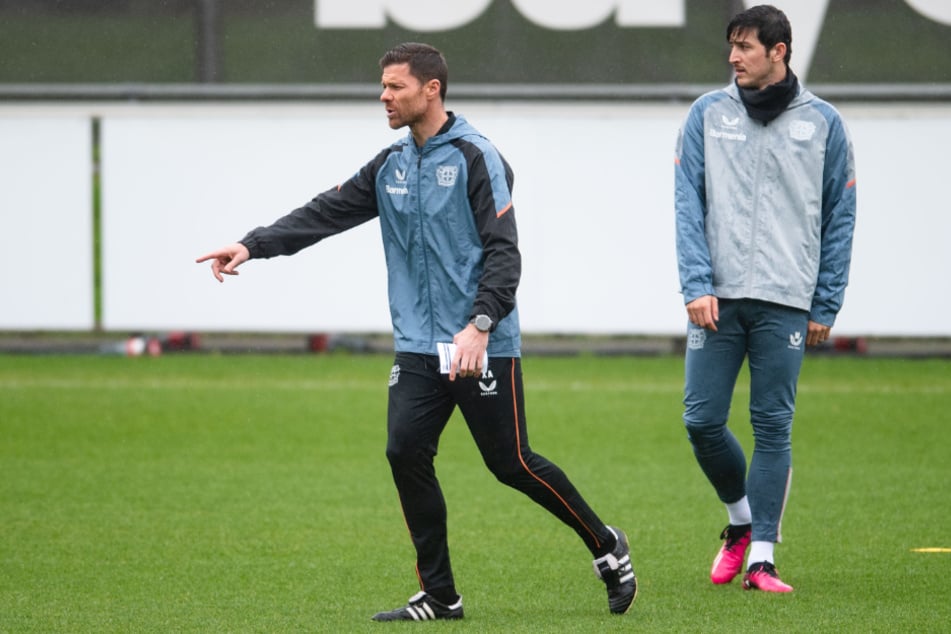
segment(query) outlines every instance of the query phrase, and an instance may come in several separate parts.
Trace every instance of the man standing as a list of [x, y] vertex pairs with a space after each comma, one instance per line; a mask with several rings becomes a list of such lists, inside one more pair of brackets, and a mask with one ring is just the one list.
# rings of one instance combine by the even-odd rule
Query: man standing
[[521, 491], [573, 529], [593, 554], [595, 572], [606, 585], [611, 612], [624, 614], [637, 596], [626, 534], [604, 524], [558, 467], [529, 448], [520, 361], [520, 330], [515, 298], [521, 267], [512, 199], [513, 172], [494, 146], [462, 118], [444, 109], [448, 70], [443, 54], [429, 45], [412, 43], [398, 45], [382, 57], [382, 100], [391, 129], [410, 128], [406, 138], [384, 149], [345, 183], [326, 192], [267, 227], [258, 227], [238, 242], [198, 258], [198, 262], [210, 260], [213, 274], [220, 281], [248, 259], [292, 254], [325, 238], [379, 216], [388, 272], [388, 289], [395, 344], [395, 362], [390, 372], [386, 453], [417, 557], [416, 568], [420, 591], [404, 606], [374, 615], [376, 621], [452, 619], [463, 618], [462, 600], [456, 589], [449, 558], [445, 502], [433, 467], [440, 434], [458, 405], [489, 470], [502, 482]]
[[[841, 306], [849, 272], [856, 200], [853, 152], [848, 132], [836, 109], [803, 88], [790, 68], [791, 27], [783, 11], [763, 4], [737, 14], [725, 30], [736, 80], [726, 88], [703, 95], [692, 106], [677, 140], [675, 176], [676, 240], [680, 279], [689, 321], [685, 367], [684, 422], [699, 465], [727, 509], [729, 524], [722, 532], [723, 543], [710, 571], [713, 584], [729, 583], [740, 571], [747, 556], [743, 588], [786, 593], [794, 588], [780, 580], [774, 561], [774, 544], [781, 541], [781, 524], [791, 476], [791, 434], [797, 384], [805, 346], [825, 343]], [[750, 415], [755, 441], [748, 477], [746, 456], [727, 424], [732, 394], [744, 358], [748, 359], [750, 378]]]

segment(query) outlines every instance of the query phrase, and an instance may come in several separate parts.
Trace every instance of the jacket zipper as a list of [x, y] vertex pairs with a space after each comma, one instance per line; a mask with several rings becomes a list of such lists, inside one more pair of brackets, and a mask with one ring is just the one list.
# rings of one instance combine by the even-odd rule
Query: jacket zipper
[[750, 126], [756, 131], [757, 155], [756, 171], [754, 176], [751, 206], [750, 233], [748, 245], [749, 250], [747, 271], [746, 296], [752, 296], [753, 290], [753, 280], [755, 271], [756, 248], [759, 220], [761, 211], [759, 202], [760, 198], [759, 193], [765, 153], [764, 140], [768, 135], [760, 134], [761, 130], [754, 125]]
[[432, 293], [430, 287], [428, 255], [428, 249], [426, 241], [421, 178], [422, 162], [425, 145], [421, 148], [417, 146], [417, 160], [416, 183], [417, 200], [416, 209], [419, 227], [420, 247], [423, 257], [423, 270], [421, 273], [424, 277], [422, 285], [426, 294], [426, 299], [429, 306], [430, 324], [430, 333], [429, 338], [431, 342], [435, 337], [435, 310], [433, 304]]

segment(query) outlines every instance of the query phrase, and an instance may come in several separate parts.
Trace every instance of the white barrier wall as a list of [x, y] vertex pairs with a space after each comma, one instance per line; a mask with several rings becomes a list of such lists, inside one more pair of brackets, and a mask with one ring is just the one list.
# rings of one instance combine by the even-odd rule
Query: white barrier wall
[[[388, 129], [380, 106], [345, 106], [286, 111], [270, 117], [251, 116], [248, 112], [207, 111], [134, 118], [108, 118], [103, 122], [104, 172], [108, 177], [104, 192], [105, 324], [109, 329], [189, 327], [199, 329], [388, 330], [384, 264], [377, 222], [333, 238], [297, 257], [245, 264], [241, 277], [219, 285], [192, 263], [195, 256], [243, 235], [246, 229], [266, 223], [347, 178], [400, 133]], [[673, 240], [669, 209], [675, 113], [669, 109], [572, 106], [549, 107], [471, 104], [457, 108], [495, 142], [516, 169], [515, 206], [525, 258], [519, 305], [525, 330], [553, 332], [661, 332], [673, 330], [679, 322], [676, 273], [670, 253]], [[146, 260], [161, 261], [163, 266], [146, 270], [139, 263], [143, 244], [153, 245]]]
[[81, 114], [46, 116], [29, 108], [0, 112], [0, 271], [0, 330], [88, 330], [94, 326], [92, 190], [92, 130], [90, 117]]
[[280, 331], [389, 331], [384, 260], [376, 221], [293, 257], [251, 262], [240, 268], [240, 275], [219, 285], [212, 277], [208, 265], [195, 265], [196, 257], [243, 236], [247, 230], [273, 220], [347, 178], [395, 135], [365, 107], [314, 108], [257, 113], [247, 109], [158, 109], [145, 115], [106, 117], [102, 124], [104, 189], [103, 194], [103, 309], [105, 329], [170, 329]]
[[[384, 264], [377, 221], [330, 239], [294, 257], [246, 263], [238, 276], [219, 285], [195, 257], [242, 236], [251, 227], [267, 223], [345, 179], [401, 133], [389, 130], [378, 104], [115, 105], [92, 113], [102, 117], [103, 230], [103, 327], [109, 330], [389, 331]], [[449, 103], [496, 143], [516, 170], [515, 201], [524, 266], [519, 298], [524, 331], [539, 333], [681, 334], [685, 321], [675, 263], [672, 202], [674, 141], [688, 105], [489, 103]], [[857, 154], [859, 212], [851, 284], [835, 332], [842, 335], [950, 335], [948, 286], [942, 266], [951, 219], [942, 186], [948, 168], [944, 150], [951, 145], [951, 105], [842, 106], [853, 135]], [[1, 291], [18, 290], [26, 276], [39, 280], [62, 276], [59, 257], [38, 257], [22, 275], [11, 276], [5, 267]], [[38, 313], [33, 327], [26, 318], [5, 328], [48, 327]], [[62, 223], [50, 217], [43, 226], [57, 234]], [[40, 186], [18, 194], [35, 201]], [[5, 198], [3, 225], [8, 226]]]

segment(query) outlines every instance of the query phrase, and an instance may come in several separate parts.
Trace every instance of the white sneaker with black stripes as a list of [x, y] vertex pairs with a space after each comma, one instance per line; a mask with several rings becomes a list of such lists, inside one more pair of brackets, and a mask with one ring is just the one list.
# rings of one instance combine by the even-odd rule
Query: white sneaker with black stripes
[[606, 584], [610, 611], [616, 614], [625, 614], [636, 599], [637, 583], [630, 558], [630, 551], [627, 537], [621, 529], [609, 527], [606, 527], [617, 537], [617, 542], [612, 552], [593, 560], [594, 572]]
[[464, 615], [461, 596], [454, 604], [448, 606], [436, 600], [425, 592], [421, 591], [410, 598], [407, 605], [390, 611], [378, 613], [371, 618], [375, 621], [423, 621], [449, 619], [462, 619]]

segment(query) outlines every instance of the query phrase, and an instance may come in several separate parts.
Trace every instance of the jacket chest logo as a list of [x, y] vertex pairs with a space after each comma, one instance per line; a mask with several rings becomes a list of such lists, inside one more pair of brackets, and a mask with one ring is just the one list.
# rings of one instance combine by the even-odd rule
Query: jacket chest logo
[[809, 121], [799, 120], [793, 120], [789, 126], [789, 132], [791, 139], [799, 141], [806, 141], [812, 138], [816, 131], [816, 127], [815, 124]]
[[739, 129], [740, 117], [729, 118], [725, 115], [721, 115], [720, 128], [713, 128], [709, 130], [709, 134], [712, 138], [723, 139], [730, 141], [736, 141], [745, 142], [748, 136]]
[[456, 182], [458, 174], [458, 166], [451, 166], [441, 165], [436, 168], [437, 185], [444, 187], [452, 187]]
[[388, 183], [384, 184], [386, 193], [392, 196], [405, 196], [409, 194], [409, 190], [407, 184], [407, 170], [396, 168], [392, 171], [395, 178], [395, 186]]
[[385, 189], [386, 193], [392, 196], [405, 196], [409, 194], [409, 189], [404, 185], [393, 186], [389, 184], [385, 184]]

